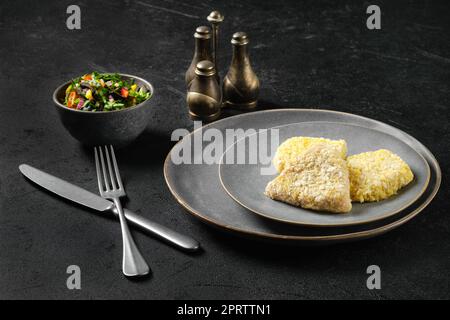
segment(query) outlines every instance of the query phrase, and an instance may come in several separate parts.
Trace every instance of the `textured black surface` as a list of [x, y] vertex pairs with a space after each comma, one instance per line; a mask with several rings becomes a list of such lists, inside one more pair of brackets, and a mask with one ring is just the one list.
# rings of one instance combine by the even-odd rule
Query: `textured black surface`
[[[450, 219], [448, 202], [449, 128], [450, 44], [449, 5], [442, 1], [377, 1], [382, 11], [382, 30], [370, 31], [365, 26], [367, 2], [347, 1], [225, 1], [219, 2], [201, 1], [177, 2], [169, 0], [111, 1], [84, 1], [75, 1], [82, 8], [82, 30], [72, 31], [65, 27], [66, 7], [74, 1], [1, 1], [0, 6], [0, 278], [0, 298], [127, 298], [288, 298], [450, 298]], [[185, 105], [184, 74], [192, 56], [193, 31], [214, 8], [224, 13], [220, 58], [221, 71], [225, 71], [230, 59], [229, 39], [234, 31], [247, 31], [251, 40], [251, 59], [262, 85], [260, 98], [262, 107], [313, 107], [356, 113], [392, 124], [416, 137], [434, 153], [442, 167], [444, 179], [440, 192], [428, 208], [410, 223], [382, 237], [357, 243], [321, 248], [282, 247], [233, 237], [203, 224], [188, 215], [175, 201], [165, 185], [162, 169], [163, 161], [172, 144], [169, 137], [175, 128], [192, 128]], [[101, 71], [115, 71], [139, 75], [155, 85], [155, 114], [145, 133], [133, 146], [117, 154], [129, 197], [127, 206], [154, 220], [196, 237], [205, 247], [200, 255], [187, 255], [137, 232], [135, 237], [153, 270], [153, 277], [141, 282], [127, 281], [121, 274], [121, 242], [119, 225], [115, 221], [95, 215], [38, 189], [22, 177], [17, 168], [20, 163], [28, 163], [93, 191], [97, 190], [92, 152], [82, 147], [64, 130], [52, 106], [51, 93], [63, 81], [94, 69]], [[382, 271], [382, 291], [369, 291], [366, 287], [366, 266], [378, 264]], [[80, 265], [82, 272], [82, 289], [71, 291], [66, 288], [66, 267], [72, 264]]]

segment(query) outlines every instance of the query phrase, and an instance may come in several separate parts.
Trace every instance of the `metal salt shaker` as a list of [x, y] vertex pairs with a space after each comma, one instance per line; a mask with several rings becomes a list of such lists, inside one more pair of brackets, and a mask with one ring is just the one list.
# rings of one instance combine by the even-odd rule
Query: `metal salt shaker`
[[195, 76], [195, 71], [197, 63], [203, 60], [207, 60], [212, 61], [211, 48], [211, 42], [210, 44], [211, 35], [210, 28], [206, 26], [198, 26], [194, 35], [195, 41], [195, 50], [193, 58], [191, 64], [186, 72], [185, 77], [186, 86], [189, 87], [189, 85]]
[[258, 79], [251, 66], [248, 51], [248, 46], [249, 40], [247, 34], [243, 32], [238, 32], [233, 35], [231, 42], [233, 46], [233, 56], [229, 70], [223, 81], [223, 99], [225, 105], [244, 110], [247, 110], [256, 107], [259, 93], [260, 84]]
[[188, 105], [190, 118], [194, 120], [211, 121], [215, 120], [220, 116], [221, 110], [221, 91], [216, 79], [216, 73], [213, 62], [206, 60], [204, 60], [197, 63], [195, 71], [195, 76], [190, 84], [187, 95], [187, 103]]

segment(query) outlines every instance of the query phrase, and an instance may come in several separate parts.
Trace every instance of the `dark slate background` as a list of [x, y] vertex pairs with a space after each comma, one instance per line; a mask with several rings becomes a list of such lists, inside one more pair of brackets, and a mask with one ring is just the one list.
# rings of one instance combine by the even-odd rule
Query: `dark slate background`
[[[183, 3], [172, 0], [108, 1], [15, 1], [0, 2], [0, 276], [0, 298], [60, 298], [64, 299], [97, 298], [153, 299], [266, 298], [270, 299], [337, 298], [450, 298], [450, 216], [448, 204], [449, 126], [450, 46], [449, 5], [444, 1], [376, 1], [382, 10], [382, 30], [370, 31], [365, 27], [367, 1], [191, 1]], [[419, 139], [435, 154], [443, 170], [443, 184], [436, 198], [422, 214], [399, 229], [376, 239], [337, 246], [317, 248], [286, 247], [235, 238], [203, 224], [189, 215], [176, 203], [165, 184], [162, 171], [163, 161], [172, 144], [170, 134], [176, 128], [192, 128], [185, 104], [184, 73], [192, 57], [194, 27], [207, 23], [205, 18], [214, 8], [226, 15], [221, 34], [220, 67], [224, 72], [231, 58], [229, 39], [234, 31], [247, 31], [251, 39], [251, 59], [262, 85], [260, 98], [262, 107], [302, 107], [331, 109], [363, 115], [394, 125]], [[52, 106], [51, 93], [62, 82], [91, 70], [124, 72], [141, 76], [153, 82], [156, 89], [153, 118], [144, 135], [132, 146], [118, 155], [129, 198], [127, 206], [152, 219], [198, 238], [204, 246], [204, 253], [192, 256], [175, 250], [139, 232], [134, 235], [154, 271], [153, 278], [138, 282], [127, 281], [121, 274], [121, 241], [119, 225], [113, 220], [97, 216], [40, 190], [23, 178], [17, 168], [20, 163], [28, 163], [97, 192], [92, 153], [81, 146], [64, 130]], [[69, 291], [66, 287], [66, 267], [72, 264], [80, 265], [82, 272], [82, 291]], [[369, 291], [366, 287], [366, 266], [378, 264], [382, 271], [382, 291]], [[79, 4], [82, 10], [82, 29], [78, 31], [66, 29], [66, 9], [69, 4]]]

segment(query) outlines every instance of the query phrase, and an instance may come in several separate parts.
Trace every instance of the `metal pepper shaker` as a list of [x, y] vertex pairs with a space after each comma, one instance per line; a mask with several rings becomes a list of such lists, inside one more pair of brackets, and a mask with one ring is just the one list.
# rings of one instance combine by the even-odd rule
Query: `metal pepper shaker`
[[195, 76], [195, 71], [197, 63], [203, 60], [207, 60], [212, 61], [211, 46], [211, 35], [210, 28], [206, 26], [198, 26], [194, 35], [195, 41], [195, 49], [193, 58], [191, 64], [186, 72], [185, 77], [186, 86], [189, 87], [189, 85]]
[[212, 25], [213, 37], [213, 58], [212, 62], [214, 63], [216, 71], [216, 76], [219, 83], [220, 83], [219, 75], [219, 71], [217, 57], [219, 41], [218, 39], [219, 33], [219, 25], [223, 22], [224, 18], [224, 16], [218, 11], [213, 11], [208, 15], [207, 19], [211, 24]]
[[246, 33], [242, 32], [233, 33], [232, 41], [231, 42], [233, 46], [233, 54], [231, 64], [227, 74], [224, 79], [223, 84], [223, 99], [225, 105], [245, 110], [256, 107], [259, 93], [260, 84], [258, 79], [251, 66], [248, 51], [248, 47], [249, 39]]
[[212, 121], [218, 118], [221, 112], [221, 91], [216, 79], [216, 73], [214, 65], [211, 61], [204, 60], [197, 63], [195, 71], [195, 76], [190, 84], [187, 95], [187, 103], [188, 105], [190, 118], [194, 120]]

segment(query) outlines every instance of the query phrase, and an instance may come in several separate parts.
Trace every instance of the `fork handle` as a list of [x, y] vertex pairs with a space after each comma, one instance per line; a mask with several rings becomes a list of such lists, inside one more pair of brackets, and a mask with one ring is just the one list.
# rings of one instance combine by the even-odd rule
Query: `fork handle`
[[123, 249], [123, 259], [122, 268], [124, 275], [129, 276], [142, 276], [148, 274], [150, 271], [150, 269], [140, 252], [135, 243], [128, 227], [125, 215], [120, 201], [118, 198], [114, 198], [114, 203], [119, 215], [122, 233]]
[[[127, 220], [133, 224], [140, 227], [144, 229], [153, 235], [170, 243], [185, 251], [193, 252], [200, 249], [200, 243], [196, 240], [190, 237], [168, 228], [162, 225], [152, 221], [137, 214], [125, 208], [123, 209], [124, 213]], [[118, 215], [117, 209], [113, 208], [112, 210], [114, 214]]]

